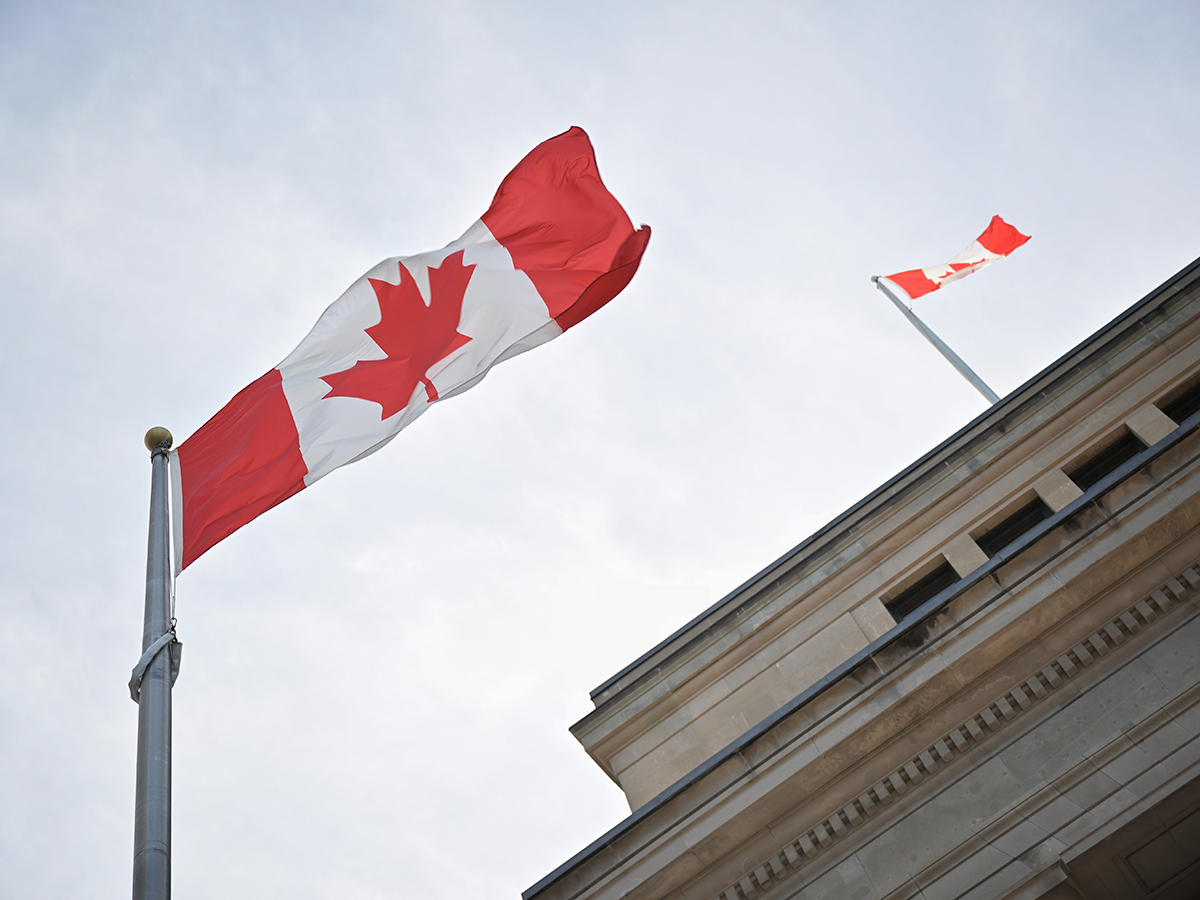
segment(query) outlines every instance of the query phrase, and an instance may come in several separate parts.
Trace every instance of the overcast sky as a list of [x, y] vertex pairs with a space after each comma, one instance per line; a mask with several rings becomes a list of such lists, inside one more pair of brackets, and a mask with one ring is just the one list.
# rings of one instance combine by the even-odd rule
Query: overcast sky
[[655, 230], [639, 275], [617, 300], [559, 340], [499, 367], [471, 392], [437, 406], [384, 450], [287, 501], [206, 554], [178, 580], [179, 632], [187, 648], [175, 698], [174, 892], [175, 898], [514, 898], [629, 813], [621, 794], [566, 730], [590, 709], [587, 692], [985, 409], [985, 403], [873, 288], [869, 276], [948, 261], [999, 213], [1033, 239], [1007, 260], [918, 302], [916, 311], [1004, 396], [1200, 254], [1200, 6], [1193, 2], [834, 3], [178, 2], [0, 2], [0, 283], [5, 463], [0, 486], [0, 897], [109, 898], [130, 895], [136, 715], [125, 686], [140, 649], [150, 468], [142, 434], [164, 424], [181, 440], [294, 347], [327, 305], [380, 258], [440, 248], [481, 215], [501, 179], [535, 144], [576, 124], [590, 132], [605, 181], [635, 221]]

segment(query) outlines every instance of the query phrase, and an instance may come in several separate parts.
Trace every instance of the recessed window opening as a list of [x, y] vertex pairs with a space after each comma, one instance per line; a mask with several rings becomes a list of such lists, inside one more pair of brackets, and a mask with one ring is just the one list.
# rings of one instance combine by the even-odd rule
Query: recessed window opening
[[960, 577], [948, 562], [944, 563], [893, 598], [885, 602], [885, 607], [897, 623], [911, 612], [949, 586], [959, 581]]
[[1176, 423], [1181, 423], [1200, 409], [1200, 381], [1168, 401], [1158, 403], [1159, 409]]
[[1131, 432], [1126, 432], [1069, 473], [1069, 477], [1081, 488], [1086, 491], [1120, 466], [1144, 450], [1147, 446]]
[[1036, 498], [974, 540], [990, 559], [1037, 525], [1052, 515], [1051, 510], [1040, 498]]

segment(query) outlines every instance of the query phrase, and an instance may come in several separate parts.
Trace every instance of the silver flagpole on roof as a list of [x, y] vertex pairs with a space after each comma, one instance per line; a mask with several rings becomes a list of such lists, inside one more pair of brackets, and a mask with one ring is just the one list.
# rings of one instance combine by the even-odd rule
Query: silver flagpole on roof
[[152, 474], [142, 655], [129, 682], [131, 696], [138, 704], [137, 772], [136, 777], [133, 874], [133, 900], [166, 900], [170, 897], [171, 811], [171, 690], [178, 672], [182, 646], [176, 639], [172, 614], [168, 495], [170, 432], [157, 426], [146, 433], [145, 444], [151, 452]]
[[1000, 398], [986, 383], [907, 306], [884, 284], [880, 276], [872, 276], [872, 280], [881, 291], [886, 295], [914, 326], [954, 367], [957, 371], [993, 405], [999, 402]]

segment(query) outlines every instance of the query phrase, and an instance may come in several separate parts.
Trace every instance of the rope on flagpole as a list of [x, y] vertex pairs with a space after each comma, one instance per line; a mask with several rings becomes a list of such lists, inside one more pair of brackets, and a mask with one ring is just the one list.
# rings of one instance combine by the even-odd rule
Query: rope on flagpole
[[129, 685], [131, 698], [136, 704], [139, 700], [141, 683], [146, 670], [161, 650], [169, 645], [170, 671], [170, 684], [173, 689], [177, 680], [181, 664], [182, 648], [182, 642], [177, 639], [174, 626], [171, 630], [161, 636], [147, 649], [133, 669]]

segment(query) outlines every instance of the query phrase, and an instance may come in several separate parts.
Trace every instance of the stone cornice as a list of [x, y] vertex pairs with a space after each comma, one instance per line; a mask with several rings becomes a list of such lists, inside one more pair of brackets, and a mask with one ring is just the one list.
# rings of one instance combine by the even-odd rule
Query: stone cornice
[[965, 757], [1024, 714], [1035, 711], [1040, 704], [1102, 658], [1143, 631], [1168, 612], [1200, 594], [1200, 561], [1187, 567], [1101, 625], [1060, 656], [1020, 680], [881, 779], [873, 787], [794, 837], [790, 842], [715, 895], [714, 900], [754, 900], [771, 887], [779, 885], [866, 824], [873, 817], [934, 774]]

